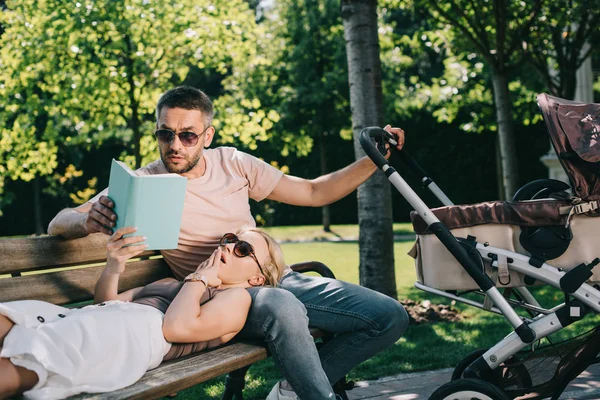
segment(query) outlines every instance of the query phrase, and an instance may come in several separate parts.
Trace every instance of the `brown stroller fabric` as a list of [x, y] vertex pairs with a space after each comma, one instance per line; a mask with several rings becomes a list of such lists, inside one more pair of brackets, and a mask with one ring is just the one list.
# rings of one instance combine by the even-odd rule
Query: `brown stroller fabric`
[[[549, 200], [531, 200], [533, 201], [510, 202], [497, 201], [466, 205], [459, 205], [440, 207], [431, 210], [438, 219], [449, 229], [464, 228], [487, 224], [504, 224], [522, 226], [548, 226], [565, 225], [572, 205], [571, 201]], [[410, 215], [415, 233], [419, 235], [431, 233], [427, 229], [427, 223], [413, 210]]]
[[[475, 204], [446, 206], [432, 209], [433, 214], [458, 238], [475, 237], [478, 242], [526, 255], [534, 256], [538, 260], [551, 260], [551, 266], [568, 270], [582, 263], [588, 263], [600, 256], [597, 244], [600, 240], [600, 230], [598, 226], [600, 214], [600, 104], [581, 104], [541, 94], [538, 99], [555, 150], [570, 179], [572, 194], [562, 193], [554, 198], [520, 201], [494, 201]], [[462, 267], [428, 228], [427, 223], [413, 210], [411, 219], [417, 238], [414, 248], [409, 254], [415, 258], [418, 281], [432, 288], [443, 290], [477, 289], [478, 287]], [[510, 276], [495, 283], [499, 287], [510, 287], [526, 285], [523, 276], [511, 270]], [[486, 262], [483, 269], [489, 276], [495, 271]], [[591, 278], [592, 283], [600, 281], [600, 268]], [[547, 241], [547, 232], [563, 241]]]
[[[566, 224], [570, 207], [581, 202], [600, 200], [600, 104], [583, 104], [543, 94], [539, 94], [538, 103], [544, 117], [553, 146], [562, 165], [569, 177], [574, 197], [569, 201], [550, 200], [515, 202], [488, 202], [476, 204], [441, 207], [432, 210], [438, 219], [450, 229], [469, 227], [485, 224], [504, 224], [522, 226], [557, 226]], [[428, 234], [425, 223], [414, 210], [410, 215], [416, 234]], [[600, 209], [585, 213], [590, 216], [600, 216]]]
[[600, 104], [583, 104], [543, 94], [539, 94], [538, 103], [544, 117], [553, 146], [562, 165], [570, 179], [574, 195], [585, 201], [600, 199]]

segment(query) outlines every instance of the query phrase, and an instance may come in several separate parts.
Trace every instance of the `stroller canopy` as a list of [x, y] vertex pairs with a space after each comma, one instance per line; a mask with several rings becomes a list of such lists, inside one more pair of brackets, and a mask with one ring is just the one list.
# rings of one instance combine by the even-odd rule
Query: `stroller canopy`
[[539, 94], [537, 99], [549, 132], [552, 144], [563, 167], [570, 179], [573, 194], [585, 201], [590, 200], [600, 199], [600, 104], [586, 104], [567, 100], [545, 94]]

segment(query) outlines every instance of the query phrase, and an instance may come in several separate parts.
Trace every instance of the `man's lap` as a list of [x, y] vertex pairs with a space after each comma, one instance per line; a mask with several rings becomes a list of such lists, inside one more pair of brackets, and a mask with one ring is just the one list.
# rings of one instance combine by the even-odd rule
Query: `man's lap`
[[[380, 323], [393, 316], [396, 311], [401, 307], [396, 300], [370, 289], [343, 281], [328, 278], [313, 276], [292, 272], [284, 277], [277, 288], [264, 287], [248, 289], [253, 299], [253, 303], [250, 311], [249, 322], [253, 321], [257, 323], [272, 313], [300, 313], [308, 315], [309, 326], [325, 330], [334, 333], [338, 333], [371, 328], [377, 330], [381, 328]], [[286, 290], [289, 294], [280, 292]]]

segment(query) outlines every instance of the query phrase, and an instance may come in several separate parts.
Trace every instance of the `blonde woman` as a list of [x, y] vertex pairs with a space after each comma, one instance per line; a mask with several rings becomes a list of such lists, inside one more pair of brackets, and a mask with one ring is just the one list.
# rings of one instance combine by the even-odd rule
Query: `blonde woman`
[[70, 309], [39, 301], [21, 301], [0, 303], [0, 399], [22, 393], [28, 399], [59, 399], [83, 392], [103, 392], [116, 390], [132, 384], [143, 376], [146, 371], [156, 367], [162, 362], [226, 343], [238, 333], [244, 325], [252, 300], [246, 288], [265, 285], [275, 285], [285, 267], [281, 250], [272, 238], [259, 229], [245, 229], [233, 234], [225, 234], [213, 254], [182, 282], [169, 278], [123, 292], [117, 292], [120, 274], [125, 270], [127, 260], [141, 253], [145, 248], [142, 237], [123, 237], [135, 233], [135, 228], [121, 228], [109, 238], [107, 264], [96, 285], [95, 300], [97, 304], [77, 309]]

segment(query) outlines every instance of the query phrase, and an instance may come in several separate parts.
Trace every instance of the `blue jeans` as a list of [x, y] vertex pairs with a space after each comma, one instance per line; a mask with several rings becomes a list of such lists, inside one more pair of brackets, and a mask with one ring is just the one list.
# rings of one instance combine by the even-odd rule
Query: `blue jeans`
[[[261, 287], [248, 289], [253, 300], [248, 319], [238, 338], [262, 339], [266, 341], [275, 363], [300, 399], [314, 400], [334, 398], [331, 385], [343, 377], [355, 366], [396, 342], [408, 327], [408, 315], [399, 302], [375, 291], [346, 282], [292, 272], [284, 277], [277, 288]], [[318, 328], [336, 335], [317, 351], [308, 327]]]

